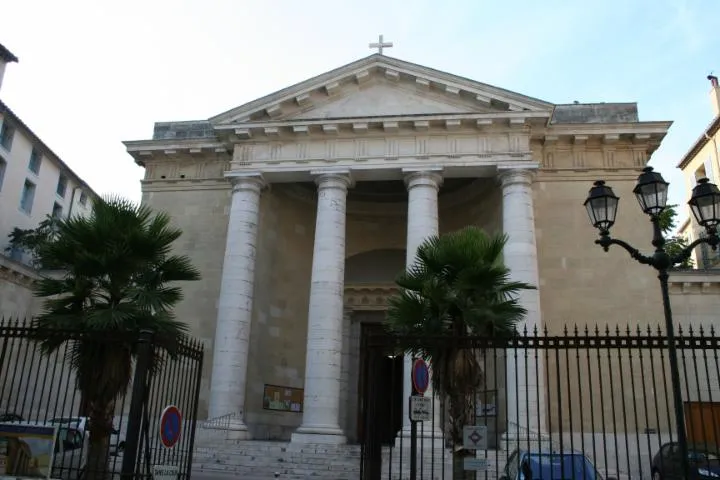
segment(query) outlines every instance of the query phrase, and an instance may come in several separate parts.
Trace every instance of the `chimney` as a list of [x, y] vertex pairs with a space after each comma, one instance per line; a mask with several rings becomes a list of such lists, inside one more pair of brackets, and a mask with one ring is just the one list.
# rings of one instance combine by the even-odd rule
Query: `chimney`
[[5, 70], [6, 64], [14, 62], [18, 62], [18, 58], [14, 55], [6, 48], [0, 43], [0, 88], [1, 88]]
[[710, 81], [711, 85], [710, 97], [712, 106], [716, 117], [720, 114], [720, 87], [718, 77], [713, 75], [708, 75], [707, 78]]

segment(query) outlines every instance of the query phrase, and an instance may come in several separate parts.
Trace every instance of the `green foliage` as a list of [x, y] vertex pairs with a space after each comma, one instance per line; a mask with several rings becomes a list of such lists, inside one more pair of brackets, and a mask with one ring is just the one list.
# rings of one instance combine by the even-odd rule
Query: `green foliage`
[[[504, 336], [512, 334], [516, 324], [522, 320], [526, 312], [516, 299], [520, 290], [535, 288], [524, 283], [511, 281], [509, 269], [503, 264], [502, 254], [507, 238], [503, 234], [489, 235], [478, 227], [468, 227], [446, 235], [430, 237], [419, 247], [415, 263], [405, 272], [401, 273], [395, 282], [402, 288], [399, 294], [391, 298], [387, 317], [388, 325], [393, 332], [403, 335], [432, 337], [473, 335]], [[420, 344], [407, 346], [416, 354], [430, 356], [433, 347]]]
[[[682, 250], [688, 246], [687, 238], [677, 235], [667, 237], [677, 226], [676, 220], [678, 215], [677, 210], [678, 205], [668, 205], [661, 213], [659, 217], [660, 228], [666, 237], [665, 249], [670, 256], [677, 256]], [[688, 258], [674, 267], [678, 268], [692, 268], [694, 265], [692, 259]]]
[[[172, 308], [182, 299], [182, 291], [177, 282], [198, 280], [200, 276], [187, 257], [172, 254], [172, 245], [183, 233], [170, 225], [170, 218], [165, 214], [154, 214], [145, 206], [138, 206], [127, 200], [111, 197], [96, 202], [91, 215], [87, 218], [77, 217], [56, 222], [53, 235], [26, 234], [17, 238], [35, 251], [39, 264], [53, 269], [57, 275], [47, 276], [35, 283], [34, 290], [36, 295], [45, 299], [43, 312], [35, 321], [42, 351], [47, 355], [59, 350], [68, 340], [59, 331], [79, 332], [85, 334], [68, 346], [68, 360], [77, 377], [77, 386], [87, 403], [91, 420], [90, 429], [92, 464], [102, 471], [107, 456], [107, 441], [112, 425], [115, 400], [127, 390], [131, 377], [133, 357], [136, 353], [138, 335], [142, 329], [155, 332], [154, 346], [166, 349], [172, 354], [178, 342], [187, 333], [187, 326], [175, 319]], [[116, 332], [111, 341], [107, 340], [107, 332]]]
[[30, 255], [31, 257], [31, 265], [37, 268], [44, 269], [51, 266], [46, 265], [42, 265], [38, 255], [38, 251], [41, 246], [56, 239], [57, 237], [58, 226], [61, 221], [60, 218], [49, 215], [34, 229], [22, 229], [15, 227], [9, 235], [9, 244], [5, 250], [9, 255], [14, 250], [18, 249]]
[[391, 332], [397, 334], [402, 348], [414, 356], [430, 360], [434, 373], [432, 377], [434, 390], [450, 399], [451, 434], [456, 443], [461, 442], [462, 423], [472, 419], [468, 400], [476, 389], [483, 383], [478, 352], [458, 347], [448, 339], [472, 335], [506, 337], [514, 335], [516, 326], [527, 313], [517, 300], [521, 290], [536, 288], [526, 283], [511, 281], [509, 269], [503, 263], [502, 254], [507, 238], [501, 234], [490, 235], [476, 227], [468, 227], [450, 234], [428, 238], [418, 249], [416, 261], [407, 271], [400, 274], [396, 281], [401, 291], [390, 299], [386, 325]]

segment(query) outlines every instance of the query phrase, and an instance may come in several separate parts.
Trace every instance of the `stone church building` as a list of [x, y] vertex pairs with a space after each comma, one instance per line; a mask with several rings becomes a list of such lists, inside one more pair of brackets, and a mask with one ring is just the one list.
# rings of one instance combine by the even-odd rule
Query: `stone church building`
[[[169, 214], [184, 233], [177, 245], [178, 252], [190, 255], [204, 278], [183, 286], [186, 295], [176, 312], [208, 346], [200, 409], [201, 419], [235, 414], [232, 427], [239, 437], [318, 443], [340, 443], [357, 441], [360, 409], [361, 338], [382, 320], [387, 299], [394, 291], [394, 277], [413, 259], [417, 247], [427, 236], [473, 225], [509, 235], [504, 258], [514, 278], [539, 287], [523, 293], [521, 301], [528, 311], [525, 325], [560, 332], [565, 324], [660, 324], [662, 316], [657, 279], [651, 269], [631, 261], [619, 248], [606, 253], [592, 243], [598, 233], [590, 226], [583, 203], [594, 180], [605, 178], [622, 200], [614, 234], [634, 244], [649, 247], [651, 229], [631, 194], [638, 175], [666, 134], [672, 122], [639, 120], [636, 103], [552, 103], [380, 54], [372, 55], [204, 120], [156, 123], [151, 139], [124, 142], [129, 153], [144, 168], [143, 203]], [[530, 416], [543, 411], [543, 401], [528, 399]], [[507, 398], [524, 395], [522, 385], [502, 393]], [[411, 387], [406, 377], [403, 399]]]

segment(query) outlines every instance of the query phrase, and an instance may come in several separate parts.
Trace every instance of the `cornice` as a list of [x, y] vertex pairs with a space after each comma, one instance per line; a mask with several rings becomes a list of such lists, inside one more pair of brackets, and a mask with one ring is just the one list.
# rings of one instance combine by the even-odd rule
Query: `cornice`
[[37, 272], [33, 269], [15, 261], [0, 253], [0, 281], [7, 281], [27, 288], [31, 288], [33, 283], [41, 278]]
[[187, 156], [191, 158], [198, 158], [210, 156], [229, 155], [232, 153], [232, 145], [226, 142], [217, 140], [199, 139], [166, 139], [152, 140], [148, 140], [126, 141], [122, 143], [126, 146], [127, 152], [133, 157], [138, 165], [145, 167], [147, 162], [152, 158], [163, 157], [168, 157]]
[[270, 142], [279, 140], [298, 141], [310, 138], [361, 138], [372, 134], [390, 136], [414, 134], [471, 134], [479, 132], [499, 131], [528, 132], [530, 127], [544, 125], [549, 117], [547, 112], [504, 112], [498, 113], [443, 114], [369, 117], [356, 117], [332, 119], [306, 119], [271, 122], [260, 122], [217, 126], [215, 130], [219, 139], [236, 144], [247, 141], [260, 142]]
[[[659, 146], [672, 122], [642, 122], [634, 124], [552, 125], [547, 127], [544, 122], [547, 118], [546, 112], [506, 112], [497, 114], [443, 114], [423, 116], [383, 117], [364, 117], [329, 120], [295, 120], [283, 122], [263, 122], [243, 125], [229, 125], [217, 127], [218, 139], [212, 142], [207, 139], [183, 140], [172, 139], [133, 141], [124, 142], [128, 151], [140, 166], [145, 166], [150, 159], [186, 157], [190, 159], [226, 157], [234, 149], [237, 157], [238, 147], [264, 145], [286, 145], [294, 143], [346, 141], [361, 142], [376, 141], [379, 137], [388, 142], [442, 137], [461, 139], [476, 137], [480, 139], [508, 135], [513, 136], [519, 142], [538, 144], [546, 148], [584, 148], [588, 146], [607, 146], [621, 145], [639, 149], [650, 154]], [[362, 156], [360, 152], [353, 153], [353, 157]]]

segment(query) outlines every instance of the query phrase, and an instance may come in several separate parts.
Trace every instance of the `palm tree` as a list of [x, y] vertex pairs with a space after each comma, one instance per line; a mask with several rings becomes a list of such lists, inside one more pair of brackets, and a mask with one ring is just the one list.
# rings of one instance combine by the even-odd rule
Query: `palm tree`
[[494, 337], [509, 337], [515, 334], [515, 326], [525, 317], [526, 311], [517, 301], [520, 290], [536, 288], [525, 283], [510, 281], [510, 270], [503, 264], [502, 255], [507, 238], [504, 234], [490, 235], [478, 227], [471, 226], [452, 233], [428, 238], [418, 249], [415, 263], [396, 279], [400, 292], [390, 299], [387, 320], [388, 329], [396, 335], [401, 347], [411, 355], [430, 361], [433, 370], [432, 381], [434, 392], [449, 400], [450, 434], [454, 446], [453, 461], [454, 478], [465, 478], [463, 471], [463, 458], [469, 453], [462, 450], [462, 425], [474, 424], [474, 394], [484, 383], [481, 353], [464, 347], [451, 339], [471, 336]]
[[[148, 208], [115, 196], [96, 201], [91, 215], [86, 218], [76, 217], [59, 222], [55, 238], [39, 246], [37, 252], [41, 264], [55, 270], [55, 274], [41, 279], [35, 286], [35, 295], [45, 298], [44, 311], [35, 321], [42, 352], [47, 355], [57, 351], [69, 341], [67, 360], [76, 375], [77, 387], [88, 408], [90, 444], [85, 478], [96, 479], [105, 477], [115, 404], [118, 398], [125, 393], [130, 383], [138, 335], [142, 329], [155, 332], [155, 345], [170, 351], [187, 332], [186, 325], [174, 319], [172, 309], [182, 298], [181, 287], [171, 286], [174, 282], [199, 280], [200, 276], [187, 257], [170, 254], [172, 243], [182, 235], [181, 230], [171, 226], [167, 214], [155, 214]], [[57, 331], [70, 333], [72, 340]]]

